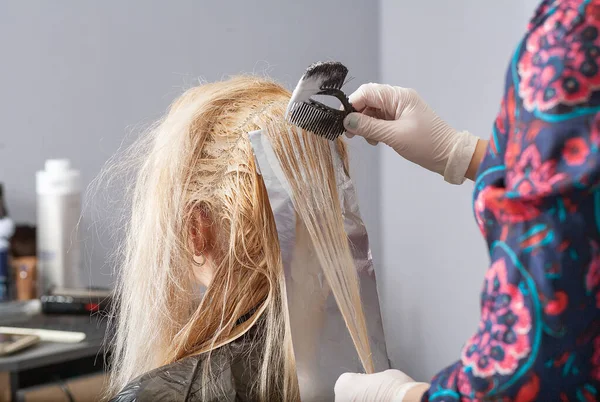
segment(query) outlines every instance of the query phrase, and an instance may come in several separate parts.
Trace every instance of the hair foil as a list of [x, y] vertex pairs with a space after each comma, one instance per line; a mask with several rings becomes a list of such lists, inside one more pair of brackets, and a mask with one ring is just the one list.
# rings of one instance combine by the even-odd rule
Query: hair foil
[[[363, 372], [362, 365], [333, 295], [324, 277], [319, 263], [312, 249], [311, 242], [305, 227], [296, 217], [287, 180], [267, 136], [260, 130], [249, 133], [257, 165], [257, 169], [266, 187], [277, 230], [284, 270], [292, 339], [301, 397], [302, 401], [334, 401], [334, 384], [340, 375], [346, 372]], [[390, 368], [386, 350], [374, 269], [366, 228], [360, 215], [358, 202], [353, 183], [344, 168], [342, 160], [333, 142], [331, 142], [336, 180], [345, 229], [351, 248], [360, 283], [361, 296], [376, 372]]]

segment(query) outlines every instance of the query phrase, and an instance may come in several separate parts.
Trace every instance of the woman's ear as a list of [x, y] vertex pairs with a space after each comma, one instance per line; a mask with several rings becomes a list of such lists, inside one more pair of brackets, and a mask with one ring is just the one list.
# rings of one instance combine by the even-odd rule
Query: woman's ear
[[206, 211], [202, 208], [196, 208], [191, 221], [190, 234], [194, 257], [194, 263], [192, 267], [193, 273], [197, 281], [206, 287], [210, 285], [214, 274], [212, 262], [214, 247], [214, 235], [212, 221]]
[[202, 208], [197, 208], [194, 212], [191, 224], [190, 231], [194, 256], [201, 256], [206, 259], [213, 251], [213, 237], [212, 222], [209, 217], [207, 212]]

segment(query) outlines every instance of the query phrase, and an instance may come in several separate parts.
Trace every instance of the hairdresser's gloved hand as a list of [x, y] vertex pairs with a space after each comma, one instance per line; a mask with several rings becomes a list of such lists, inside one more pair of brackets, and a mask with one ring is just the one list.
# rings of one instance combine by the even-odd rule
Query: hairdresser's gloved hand
[[407, 402], [418, 401], [427, 388], [428, 384], [415, 382], [412, 378], [400, 371], [391, 369], [375, 374], [362, 374], [346, 373], [339, 377], [335, 385], [335, 402], [369, 402], [373, 401], [384, 402]]
[[478, 138], [465, 131], [457, 131], [442, 120], [414, 90], [386, 85], [370, 83], [363, 85], [349, 97], [354, 108], [362, 113], [350, 113], [344, 121], [347, 136], [361, 135], [371, 143], [382, 142], [393, 148], [397, 153], [408, 160], [434, 172], [441, 174], [447, 182], [454, 184], [462, 184], [476, 147]]

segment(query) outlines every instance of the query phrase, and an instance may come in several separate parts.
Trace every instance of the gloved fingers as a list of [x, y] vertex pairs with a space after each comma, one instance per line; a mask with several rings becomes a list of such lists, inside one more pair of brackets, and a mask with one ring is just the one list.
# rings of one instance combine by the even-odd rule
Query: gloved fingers
[[368, 384], [364, 384], [363, 380], [366, 376], [365, 374], [349, 373], [344, 373], [339, 377], [334, 386], [335, 402], [361, 401], [364, 399], [363, 396], [368, 390]]
[[[381, 87], [387, 87], [379, 84], [366, 84], [363, 85], [349, 97], [350, 101], [355, 109], [364, 115], [378, 119], [386, 119], [386, 113], [381, 109], [367, 105], [367, 103], [363, 103], [360, 99], [368, 100], [367, 98], [373, 98], [370, 96], [365, 98], [363, 94], [372, 92], [371, 86], [376, 90]], [[366, 138], [366, 140], [369, 144], [374, 146], [378, 144], [379, 141], [374, 139]], [[345, 134], [347, 138], [352, 138], [356, 135], [353, 132], [346, 130]], [[387, 92], [387, 89], [383, 90]], [[382, 104], [380, 101], [378, 104]]]
[[[374, 116], [376, 115], [376, 109], [368, 108], [369, 107], [366, 108], [359, 111], [359, 112], [367, 115]], [[352, 138], [356, 135], [352, 133], [351, 132], [345, 131], [344, 135], [345, 134], [348, 139]], [[344, 109], [343, 105], [338, 109], [342, 110]], [[374, 145], [376, 144], [371, 144]]]
[[[372, 117], [376, 119], [385, 119], [385, 117], [383, 113], [380, 109], [376, 109], [371, 107], [368, 107], [363, 110], [363, 114]], [[374, 146], [380, 143], [378, 142], [380, 141], [371, 140], [367, 139], [368, 143]]]
[[[344, 135], [349, 139], [350, 139], [354, 137], [355, 135], [352, 133], [350, 133], [346, 131], [345, 130]], [[344, 106], [342, 105], [340, 105], [339, 110], [344, 110]]]
[[350, 386], [355, 383], [356, 379], [362, 374], [352, 373], [343, 373], [338, 379], [335, 384], [334, 388], [334, 392], [337, 394], [341, 393], [342, 391], [346, 389]]
[[364, 402], [378, 401], [387, 402], [402, 400], [399, 396], [403, 397], [405, 393], [405, 388], [407, 389], [414, 384], [413, 380], [407, 375], [399, 370], [390, 369], [383, 372], [372, 374], [364, 374], [346, 373], [341, 375], [334, 386], [335, 402], [345, 402], [349, 401]]
[[362, 114], [375, 118], [385, 120], [385, 115], [383, 111], [382, 110], [371, 107], [366, 107], [362, 112]]
[[360, 113], [350, 113], [344, 120], [344, 125], [347, 134], [362, 136], [372, 144], [383, 140], [390, 128], [389, 126], [394, 122], [392, 122], [371, 117]]
[[[382, 119], [383, 118], [381, 110], [369, 107], [367, 107], [362, 111], [362, 115], [363, 114], [370, 117]], [[367, 143], [368, 143], [373, 146], [376, 146], [379, 142], [379, 141], [368, 139], [366, 139]], [[346, 132], [346, 137], [350, 138], [354, 137], [354, 134], [353, 134]]]
[[[374, 140], [366, 139], [367, 143], [368, 143], [371, 145], [375, 146], [380, 142]], [[354, 137], [355, 135], [347, 131], [344, 132], [345, 136], [350, 139]]]
[[409, 376], [405, 373], [399, 370], [395, 369], [388, 369], [378, 374], [388, 378], [392, 380], [402, 382], [400, 383], [414, 382], [414, 380]]
[[396, 102], [397, 97], [395, 93], [395, 88], [389, 85], [371, 83], [361, 85], [354, 93], [349, 96], [349, 100], [352, 105], [357, 111], [361, 112], [368, 108], [379, 110], [382, 118], [389, 119], [393, 119], [397, 107]]

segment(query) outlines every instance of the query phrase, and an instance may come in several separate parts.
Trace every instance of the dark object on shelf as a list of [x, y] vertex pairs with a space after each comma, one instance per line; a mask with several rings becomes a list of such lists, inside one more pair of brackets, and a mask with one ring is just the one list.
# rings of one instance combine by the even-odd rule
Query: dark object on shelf
[[10, 253], [13, 258], [36, 256], [36, 227], [31, 225], [17, 224], [14, 233], [10, 241]]
[[107, 311], [110, 305], [111, 297], [111, 291], [103, 289], [55, 289], [51, 293], [40, 297], [43, 314], [87, 314]]

